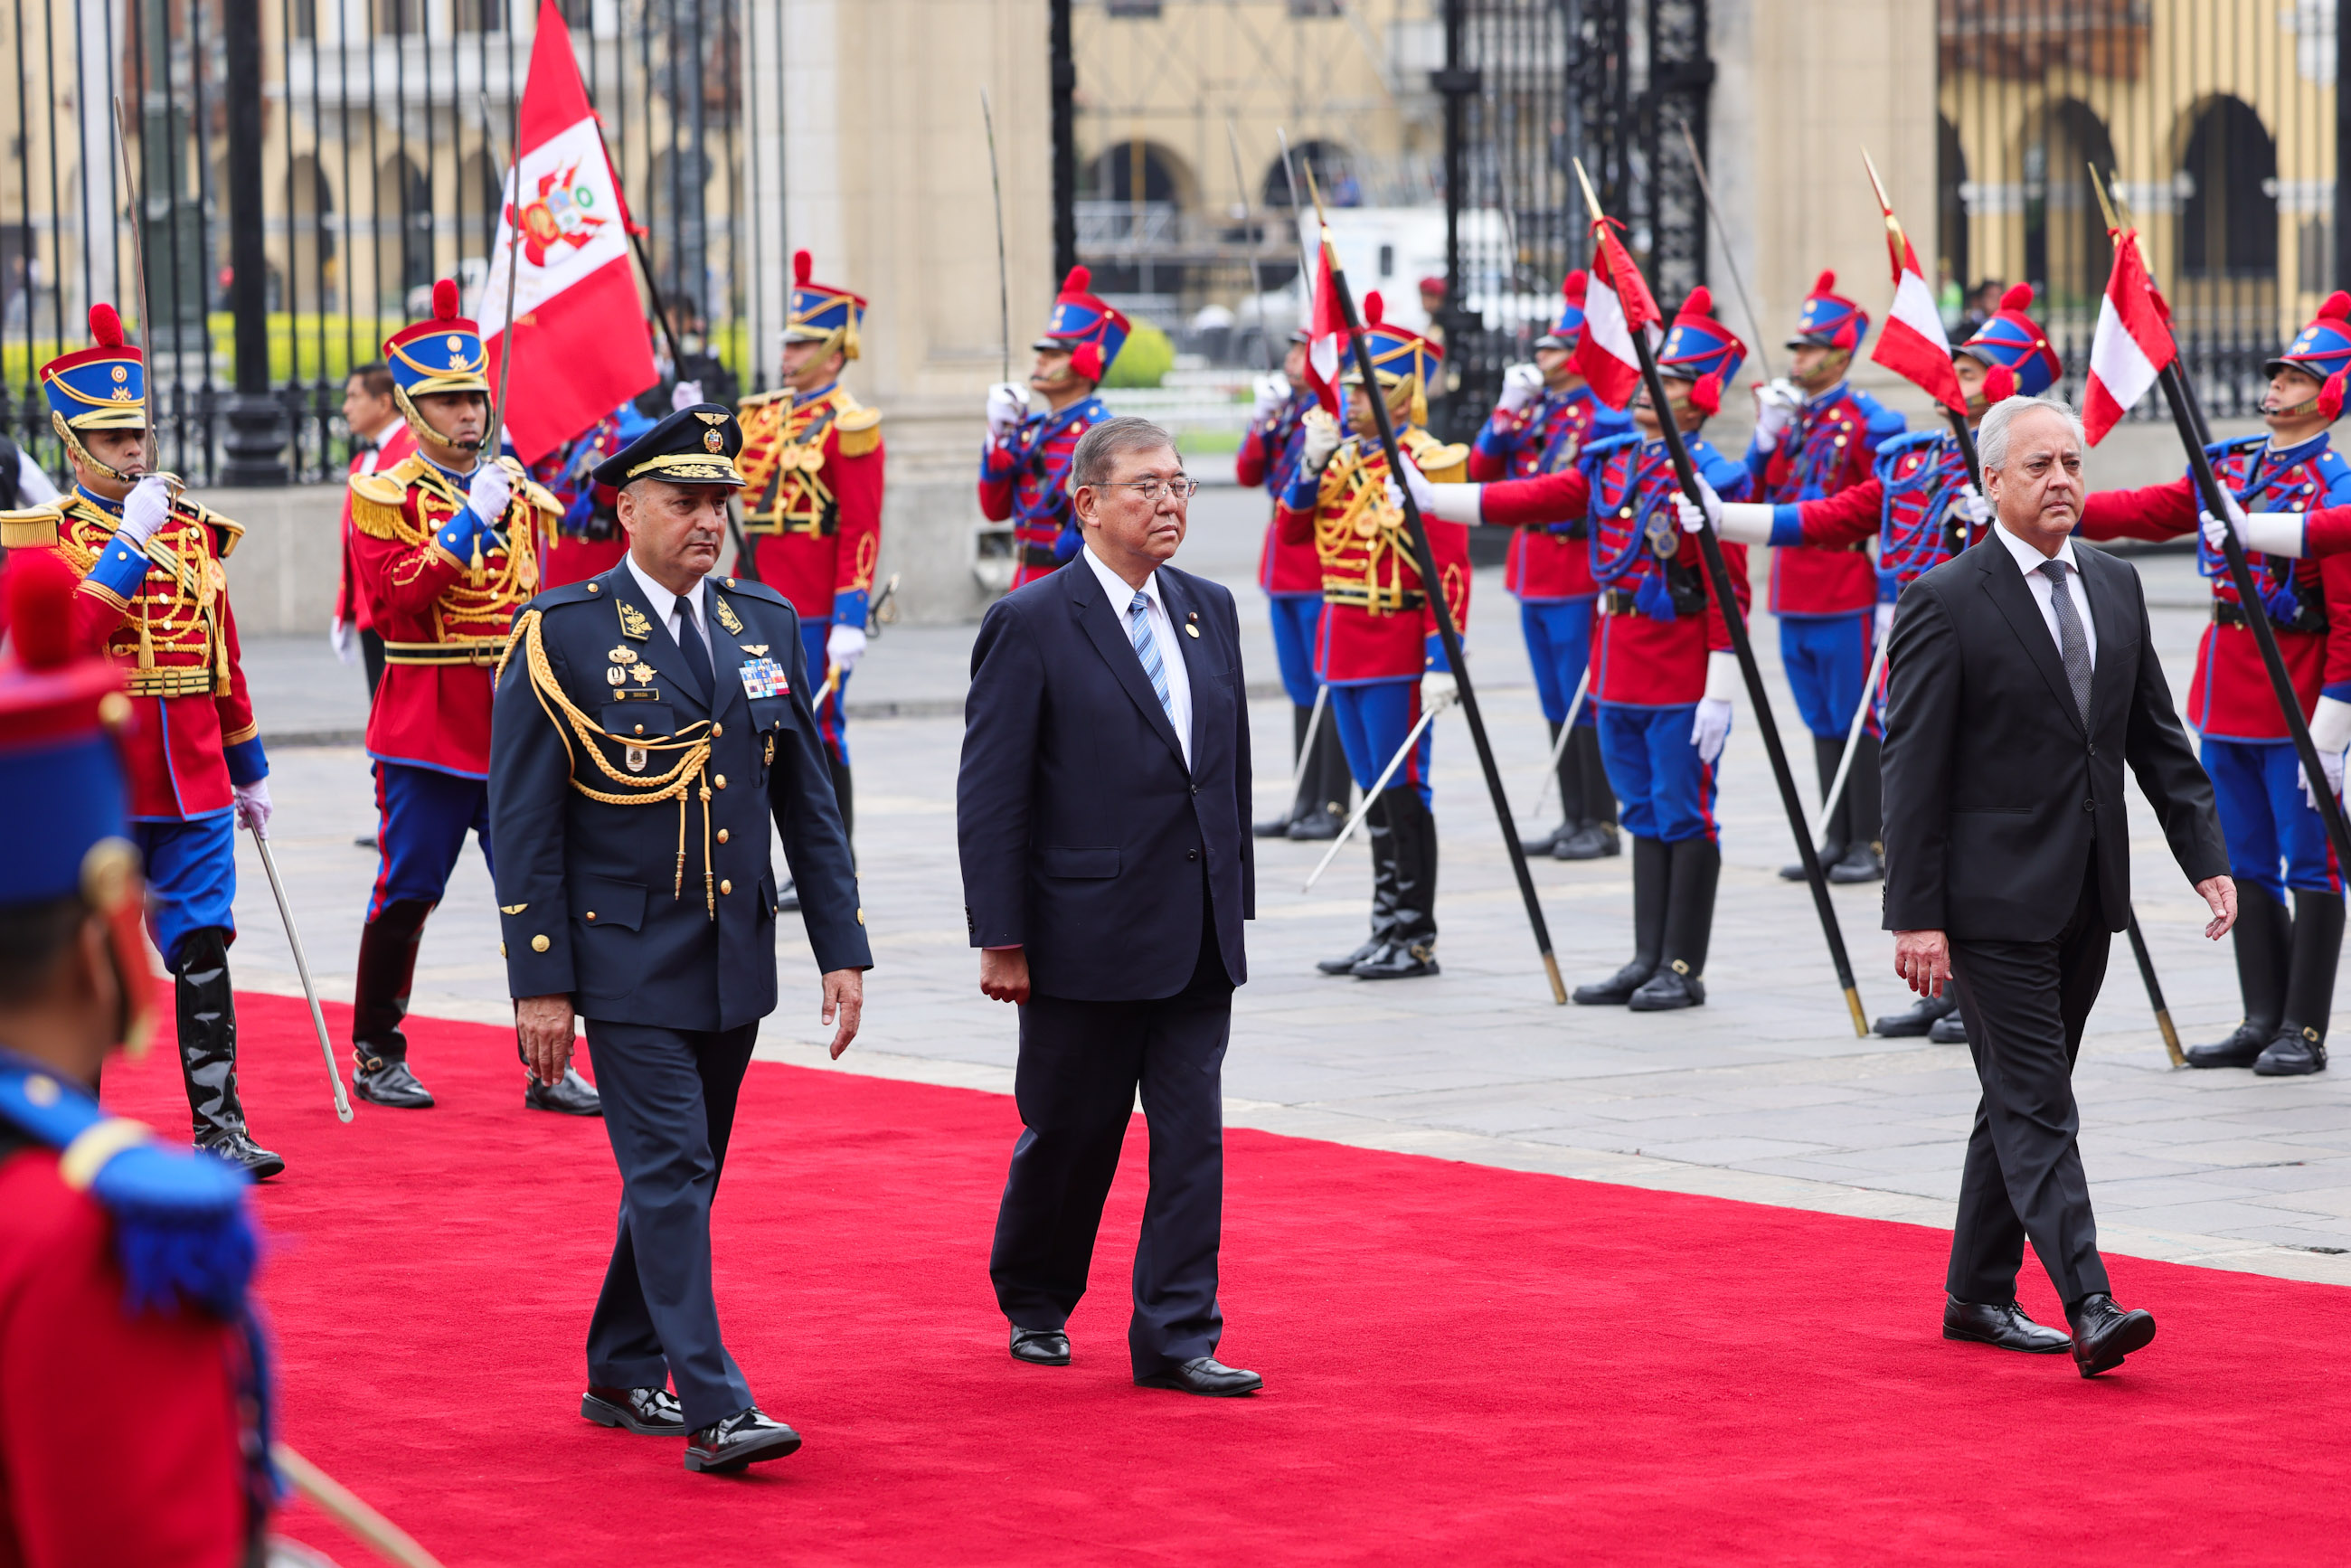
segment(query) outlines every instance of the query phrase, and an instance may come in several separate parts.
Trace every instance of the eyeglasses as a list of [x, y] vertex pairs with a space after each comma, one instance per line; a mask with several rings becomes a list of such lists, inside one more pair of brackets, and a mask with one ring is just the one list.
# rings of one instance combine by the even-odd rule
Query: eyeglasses
[[1146, 503], [1157, 501], [1163, 494], [1167, 494], [1179, 502], [1187, 501], [1200, 489], [1200, 482], [1189, 476], [1180, 476], [1171, 481], [1164, 481], [1154, 476], [1138, 481], [1111, 483], [1094, 486], [1098, 488], [1133, 488]]

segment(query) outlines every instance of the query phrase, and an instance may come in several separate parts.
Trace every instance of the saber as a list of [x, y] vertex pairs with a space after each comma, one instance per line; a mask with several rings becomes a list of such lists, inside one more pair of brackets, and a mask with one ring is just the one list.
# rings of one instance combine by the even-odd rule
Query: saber
[[869, 637], [878, 637], [883, 628], [895, 622], [898, 613], [893, 601], [902, 575], [894, 572], [885, 584], [881, 593], [872, 601], [867, 614], [865, 630]]
[[1405, 465], [1386, 396], [1382, 391], [1363, 321], [1328, 231], [1318, 188], [1310, 164], [1306, 181], [1316, 209], [1321, 259], [1330, 277], [1332, 288], [1374, 418], [1389, 476], [1401, 489], [1402, 515], [1414, 561], [1466, 719], [1499, 826], [1555, 1005], [1566, 1006], [1568, 997], [1538, 894], [1475, 693], [1461, 637], [1418, 506], [1402, 479]]
[[1291, 799], [1294, 803], [1299, 791], [1302, 787], [1306, 770], [1327, 705], [1329, 689], [1327, 684], [1318, 685], [1317, 695], [1307, 728], [1301, 740], [1294, 764], [1291, 784]]
[[[513, 160], [509, 162], [508, 187], [513, 193], [506, 202], [505, 225], [508, 232], [508, 274], [507, 282], [506, 321], [501, 336], [502, 350], [497, 390], [483, 446], [489, 462], [498, 462], [514, 351], [514, 330], [518, 259], [518, 225], [516, 221], [520, 197], [517, 147]], [[484, 118], [484, 134], [495, 156], [497, 151], [490, 105], [486, 92], [478, 96]]]
[[258, 827], [248, 827], [267, 876], [295, 960], [329, 1077], [338, 1121], [347, 1124], [354, 1117], [340, 1076], [304, 949], [286, 891], [264, 832]]
[[1771, 365], [1764, 340], [1767, 334], [1748, 292], [1727, 228], [1716, 203], [1705, 162], [1698, 150], [1686, 117], [1677, 117], [1678, 129], [1692, 164], [1709, 216], [1712, 220], [1731, 280], [1754, 334], [1756, 357], [1767, 381], [1777, 379]]
[[[1813, 898], [1823, 936], [1858, 1039], [1870, 1032], [1835, 911], [1769, 701], [1745, 621], [1741, 615], [1719, 535], [1703, 517], [1698, 538], [1709, 585], [1729, 637]], [[1631, 332], [1645, 385], [1680, 488], [1693, 505], [1699, 504], [1700, 483], [1667, 392], [1646, 324]], [[1573, 163], [1591, 215], [1595, 236], [1604, 232], [1605, 215], [1579, 158]]]
[[1277, 131], [1285, 180], [1293, 222], [1299, 225], [1299, 236], [1301, 246], [1301, 271], [1298, 279], [1306, 319], [1311, 329], [1314, 270], [1311, 247], [1305, 245], [1297, 183], [1290, 149], [1287, 140], [1286, 127], [1278, 127]]
[[1551, 786], [1555, 780], [1560, 763], [1573, 733], [1579, 710], [1588, 690], [1590, 668], [1589, 662], [1581, 674], [1550, 758], [1550, 764], [1539, 787], [1538, 798], [1528, 813], [1531, 817], [1539, 814], [1547, 799]]
[[[152, 324], [149, 308], [143, 244], [143, 225], [146, 214], [143, 182], [138, 178], [130, 157], [121, 98], [118, 93], [112, 99], [115, 137], [128, 190], [135, 205], [131, 232], [139, 304], [140, 330], [142, 348], [152, 347]], [[160, 470], [160, 439], [155, 426], [154, 409], [159, 389], [152, 387], [143, 407], [148, 463], [151, 472]], [[175, 494], [180, 486], [173, 484]]]
[[1257, 240], [1249, 225], [1249, 190], [1238, 151], [1237, 136], [1231, 117], [1228, 115], [1225, 124], [1237, 189], [1243, 210], [1244, 238], [1249, 246], [1249, 257], [1254, 301], [1259, 317], [1262, 354], [1267, 372], [1270, 375], [1275, 370], [1270, 335], [1265, 329], [1264, 291], [1257, 250]]
[[403, 1568], [441, 1568], [441, 1563], [403, 1531], [284, 1442], [272, 1443], [269, 1454], [275, 1465], [300, 1495], [321, 1510], [382, 1558]]
[[1347, 843], [1391, 779], [1416, 747], [1436, 716], [1458, 698], [1446, 696], [1426, 708], [1351, 817], [1304, 883], [1301, 892], [1309, 892], [1342, 848]]
[[993, 126], [992, 109], [987, 92], [983, 87], [980, 95], [992, 182], [999, 276], [999, 307], [1001, 354], [1001, 382], [1009, 384], [1010, 338], [1008, 307], [1008, 278], [999, 167]]
[[1865, 681], [1861, 699], [1851, 722], [1843, 754], [1822, 807], [1822, 821], [1824, 825], [1841, 800], [1865, 723], [1886, 669], [1889, 638], [1878, 641]]

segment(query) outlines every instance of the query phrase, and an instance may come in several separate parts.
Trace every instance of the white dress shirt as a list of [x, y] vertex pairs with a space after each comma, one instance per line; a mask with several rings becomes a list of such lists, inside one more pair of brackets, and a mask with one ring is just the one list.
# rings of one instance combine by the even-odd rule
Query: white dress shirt
[[[1155, 571], [1139, 589], [1148, 601], [1146, 621], [1158, 651], [1167, 684], [1174, 727], [1187, 770], [1191, 761], [1192, 702], [1186, 663], [1180, 639], [1166, 608]], [[1081, 556], [1102, 587], [1125, 642], [1134, 643], [1129, 608], [1137, 591], [1100, 559], [1087, 545]]]
[[2066, 563], [2065, 584], [2083, 630], [2091, 665], [2095, 670], [2097, 650], [2097, 636], [2071, 536], [2065, 539], [2053, 558], [2043, 556], [2038, 548], [1996, 523], [1992, 531], [2016, 560], [2053, 639], [2063, 652], [2053, 596], [2054, 586], [2041, 568], [2051, 558]]
[[[652, 612], [682, 648], [684, 638], [678, 596], [648, 576], [630, 553], [623, 558], [634, 580], [652, 603]], [[715, 651], [712, 647], [705, 578], [694, 589], [696, 631], [716, 673]]]

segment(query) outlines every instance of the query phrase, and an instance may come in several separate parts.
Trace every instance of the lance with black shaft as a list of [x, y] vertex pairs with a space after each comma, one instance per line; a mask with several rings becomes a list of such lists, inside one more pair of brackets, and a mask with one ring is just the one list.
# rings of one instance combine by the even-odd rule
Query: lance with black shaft
[[1375, 424], [1388, 472], [1395, 476], [1402, 497], [1402, 514], [1426, 599], [1437, 622], [1440, 641], [1468, 727], [1555, 1004], [1563, 1005], [1569, 1000], [1545, 920], [1472, 685], [1460, 636], [1421, 514], [1403, 479], [1405, 462], [1385, 396], [1382, 392], [1364, 326], [1323, 220], [1322, 207], [1310, 165], [1306, 178], [1316, 213], [1321, 249]]
[[[1699, 478], [1669, 401], [1645, 323], [1631, 332], [1646, 389], [1682, 492], [1701, 513], [1698, 538], [1708, 580], [1732, 644], [1813, 896], [1828, 948], [1857, 1037], [1867, 1037], [1868, 1025], [1826, 882], [1779, 733], [1717, 531], [1705, 518]], [[1595, 229], [1607, 221], [1579, 159], [1573, 164]], [[1609, 285], [1623, 298], [1624, 289], [1613, 277]]]

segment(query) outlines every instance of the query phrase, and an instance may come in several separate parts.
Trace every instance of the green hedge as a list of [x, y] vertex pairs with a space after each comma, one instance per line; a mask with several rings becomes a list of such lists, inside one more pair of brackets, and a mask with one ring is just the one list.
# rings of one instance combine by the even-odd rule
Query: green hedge
[[1146, 320], [1136, 320], [1119, 355], [1108, 370], [1104, 384], [1113, 388], [1158, 388], [1173, 362], [1175, 352], [1172, 342], [1164, 331]]

